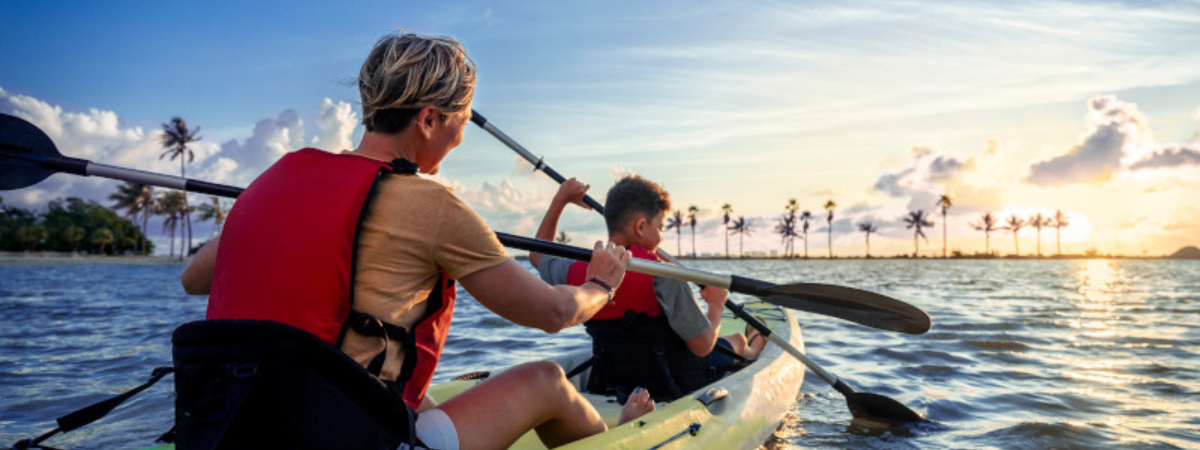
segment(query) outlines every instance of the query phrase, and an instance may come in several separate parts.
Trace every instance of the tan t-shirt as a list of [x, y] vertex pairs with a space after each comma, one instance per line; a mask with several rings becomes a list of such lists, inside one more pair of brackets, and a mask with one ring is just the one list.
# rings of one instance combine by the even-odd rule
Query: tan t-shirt
[[[388, 174], [380, 180], [373, 200], [366, 210], [359, 233], [354, 308], [390, 323], [410, 329], [426, 313], [427, 299], [439, 280], [441, 270], [456, 280], [478, 271], [496, 266], [508, 260], [509, 256], [486, 223], [444, 185], [417, 176]], [[381, 338], [368, 338], [349, 331], [341, 347], [350, 357], [365, 365], [384, 347]], [[381, 378], [394, 379], [398, 376], [403, 355], [398, 342], [388, 345], [388, 358], [381, 372]]]

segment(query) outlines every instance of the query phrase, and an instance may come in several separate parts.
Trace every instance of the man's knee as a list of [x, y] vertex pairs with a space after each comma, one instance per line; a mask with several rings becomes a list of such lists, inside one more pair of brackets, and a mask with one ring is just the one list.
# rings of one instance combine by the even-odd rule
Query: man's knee
[[547, 387], [565, 385], [566, 381], [565, 374], [562, 368], [557, 364], [553, 362], [544, 360], [522, 364], [519, 369], [528, 382]]

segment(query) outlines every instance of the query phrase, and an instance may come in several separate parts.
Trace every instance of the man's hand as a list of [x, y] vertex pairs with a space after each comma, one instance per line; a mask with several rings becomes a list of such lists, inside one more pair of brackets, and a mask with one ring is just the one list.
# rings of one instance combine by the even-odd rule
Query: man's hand
[[626, 268], [631, 258], [631, 253], [622, 246], [617, 245], [610, 241], [606, 245], [600, 241], [596, 241], [591, 259], [587, 268], [587, 280], [595, 279], [606, 284], [614, 291], [620, 284], [625, 276]]

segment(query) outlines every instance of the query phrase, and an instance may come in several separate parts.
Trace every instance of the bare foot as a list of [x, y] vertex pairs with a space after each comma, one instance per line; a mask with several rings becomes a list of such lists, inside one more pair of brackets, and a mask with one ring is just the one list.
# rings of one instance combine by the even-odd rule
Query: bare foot
[[619, 420], [618, 425], [620, 425], [642, 416], [655, 410], [655, 404], [651, 399], [647, 390], [639, 387], [634, 390], [623, 407]]

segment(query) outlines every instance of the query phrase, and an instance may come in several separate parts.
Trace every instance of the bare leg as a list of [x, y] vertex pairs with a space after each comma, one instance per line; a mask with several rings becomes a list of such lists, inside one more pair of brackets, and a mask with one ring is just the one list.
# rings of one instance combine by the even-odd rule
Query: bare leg
[[449, 416], [457, 429], [461, 450], [503, 449], [508, 447], [530, 429], [535, 429], [545, 446], [552, 448], [608, 430], [598, 413], [566, 379], [561, 368], [553, 362], [541, 361], [520, 365], [491, 377], [478, 385], [441, 404], [439, 408]]

